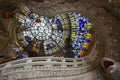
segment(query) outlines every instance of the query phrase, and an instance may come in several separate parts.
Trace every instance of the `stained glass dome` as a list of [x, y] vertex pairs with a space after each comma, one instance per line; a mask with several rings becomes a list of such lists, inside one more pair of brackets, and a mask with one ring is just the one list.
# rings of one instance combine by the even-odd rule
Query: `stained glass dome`
[[66, 26], [62, 26], [63, 24], [61, 22], [62, 17], [61, 16], [47, 17], [43, 16], [39, 16], [36, 14], [31, 12], [28, 16], [26, 16], [22, 23], [23, 28], [23, 32], [22, 32], [25, 38], [29, 43], [33, 41], [33, 39], [36, 39], [42, 41], [44, 46], [45, 54], [48, 55], [46, 54], [51, 54], [59, 50], [59, 49], [64, 47], [64, 45], [65, 37], [66, 37], [68, 36], [63, 34], [65, 34], [65, 31], [69, 32], [69, 28], [68, 30], [64, 28], [66, 28]]
[[[18, 42], [21, 35], [22, 39], [24, 40], [20, 42], [17, 43], [21, 44], [21, 42], [23, 43], [22, 47], [25, 48], [27, 53], [30, 54], [38, 54], [35, 56], [53, 56], [62, 57], [66, 57], [67, 54], [73, 57], [78, 58], [85, 56], [88, 53], [86, 53], [89, 48], [90, 43], [91, 45], [92, 37], [92, 25], [91, 21], [81, 14], [80, 14], [76, 12], [71, 12], [67, 14], [63, 14], [54, 16], [43, 16], [37, 15], [37, 14], [30, 11], [28, 14], [23, 16], [22, 19], [18, 20], [21, 24], [22, 28], [22, 31], [17, 35], [18, 37]], [[26, 47], [31, 46], [28, 48]]]

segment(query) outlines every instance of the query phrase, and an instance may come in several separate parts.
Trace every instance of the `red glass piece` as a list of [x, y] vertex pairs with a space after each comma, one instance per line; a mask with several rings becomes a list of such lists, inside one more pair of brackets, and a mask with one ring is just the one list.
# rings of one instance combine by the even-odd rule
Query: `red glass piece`
[[35, 22], [38, 23], [42, 21], [40, 19], [36, 19]]

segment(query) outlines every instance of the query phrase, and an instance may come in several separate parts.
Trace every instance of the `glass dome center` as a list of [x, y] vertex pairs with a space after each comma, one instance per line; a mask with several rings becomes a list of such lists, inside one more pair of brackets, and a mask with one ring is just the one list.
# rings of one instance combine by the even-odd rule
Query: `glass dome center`
[[49, 39], [52, 34], [52, 27], [50, 22], [49, 21], [47, 22], [46, 23], [45, 19], [41, 18], [43, 19], [40, 18], [39, 20], [42, 22], [34, 22], [32, 27], [31, 28], [31, 33], [34, 37], [35, 35], [37, 39], [42, 40], [49, 40]]

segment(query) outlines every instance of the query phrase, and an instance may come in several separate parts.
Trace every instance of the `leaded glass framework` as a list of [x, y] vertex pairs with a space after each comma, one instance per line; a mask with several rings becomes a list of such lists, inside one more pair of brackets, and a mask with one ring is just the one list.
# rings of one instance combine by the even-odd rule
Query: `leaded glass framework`
[[[71, 12], [67, 14], [63, 14], [55, 16], [48, 16], [50, 17], [44, 16], [40, 16], [35, 13], [31, 12], [29, 9], [25, 8], [22, 9], [26, 10], [21, 12], [25, 12], [25, 15], [19, 14], [17, 14], [16, 18], [22, 25], [22, 32], [17, 34], [21, 35], [17, 37], [23, 36], [22, 37], [22, 39], [25, 41], [21, 41], [27, 43], [24, 47], [30, 46], [32, 47], [28, 48], [37, 53], [37, 55], [37, 56], [41, 56], [42, 55], [38, 55], [44, 53], [45, 56], [61, 56], [59, 55], [65, 56], [65, 54], [70, 54], [72, 53], [74, 58], [79, 58], [86, 55], [86, 51], [87, 51], [92, 39], [92, 32], [91, 34], [92, 29], [92, 25], [91, 21], [84, 16], [80, 14], [75, 12]], [[40, 41], [40, 44], [36, 44], [39, 43]], [[28, 9], [28, 13], [27, 11]], [[23, 42], [22, 44], [24, 44]], [[67, 49], [68, 48], [70, 49]], [[29, 55], [29, 52], [28, 53]]]
[[30, 43], [35, 39], [39, 40], [43, 42], [44, 50], [46, 51], [44, 51], [46, 55], [49, 55], [54, 53], [58, 51], [58, 50], [62, 50], [64, 54], [64, 47], [65, 43], [64, 43], [66, 38], [69, 37], [70, 33], [70, 26], [68, 22], [66, 22], [67, 20], [67, 16], [65, 15], [59, 16], [61, 15], [53, 16], [54, 17], [38, 16], [37, 14], [30, 12], [28, 16], [25, 16], [22, 22], [23, 31], [22, 33], [28, 43]]

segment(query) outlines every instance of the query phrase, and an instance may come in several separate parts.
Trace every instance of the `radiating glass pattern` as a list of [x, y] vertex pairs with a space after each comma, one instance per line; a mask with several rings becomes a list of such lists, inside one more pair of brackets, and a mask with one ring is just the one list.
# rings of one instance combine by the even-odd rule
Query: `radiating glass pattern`
[[85, 55], [85, 51], [88, 49], [92, 36], [91, 31], [92, 25], [90, 21], [84, 16], [78, 13], [72, 12], [73, 13], [69, 13], [69, 16], [71, 24], [71, 36], [72, 44], [73, 52], [75, 57], [80, 58], [80, 57]]
[[61, 57], [66, 57], [66, 55], [68, 55], [71, 57], [79, 58], [85, 56], [87, 51], [88, 50], [91, 43], [93, 37], [92, 32], [92, 25], [91, 21], [81, 14], [80, 14], [76, 12], [71, 12], [67, 14], [61, 14], [54, 16], [41, 16], [37, 14], [30, 11], [28, 10], [30, 9], [22, 8], [26, 10], [21, 12], [24, 14], [17, 13], [15, 18], [21, 23], [22, 30], [21, 32], [17, 34], [18, 42], [19, 46], [16, 48], [14, 48], [15, 53], [18, 55], [15, 59], [18, 59], [30, 57], [46, 56]]
[[68, 23], [67, 23], [68, 21], [66, 17], [68, 16], [64, 15], [60, 15], [49, 17], [43, 16], [39, 16], [36, 14], [32, 12], [31, 12], [26, 16], [24, 16], [24, 18], [22, 22], [22, 27], [23, 29], [22, 34], [27, 42], [30, 44], [35, 40], [38, 40], [42, 42], [43, 47], [44, 46], [43, 50], [44, 48], [44, 54], [47, 55], [55, 54], [57, 51], [62, 50], [60, 51], [64, 52], [63, 50], [65, 43], [64, 43], [66, 38], [67, 38], [70, 33], [70, 28], [68, 27], [70, 27]]

